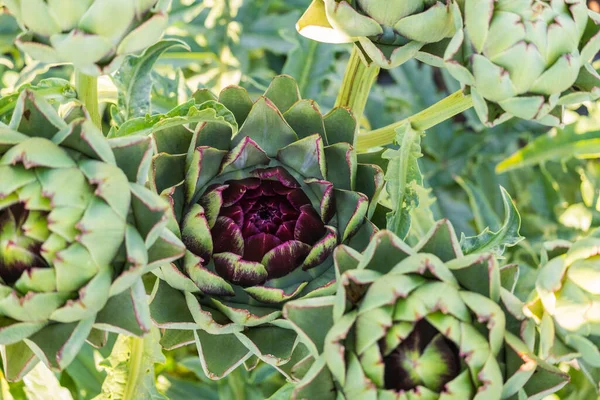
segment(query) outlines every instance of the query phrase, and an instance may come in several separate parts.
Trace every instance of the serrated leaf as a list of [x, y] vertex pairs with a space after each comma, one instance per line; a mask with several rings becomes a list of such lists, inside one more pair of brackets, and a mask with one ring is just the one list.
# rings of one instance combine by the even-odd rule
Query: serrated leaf
[[132, 55], [127, 57], [119, 69], [112, 78], [113, 81], [118, 90], [118, 108], [121, 121], [126, 121], [132, 118], [141, 117], [150, 113], [150, 96], [153, 84], [152, 75], [152, 71], [155, 63], [162, 54], [169, 49], [175, 47], [183, 47], [189, 50], [189, 47], [182, 41], [170, 39], [161, 41], [145, 50], [143, 54], [139, 56]]
[[539, 164], [551, 160], [563, 161], [573, 158], [597, 158], [600, 154], [600, 131], [581, 132], [577, 124], [572, 124], [562, 129], [551, 130], [548, 134], [541, 136], [530, 143], [498, 164], [496, 168], [496, 172], [500, 173], [524, 167]]
[[118, 128], [112, 128], [108, 135], [109, 138], [121, 137], [135, 135], [149, 135], [155, 132], [175, 126], [181, 125], [194, 124], [202, 122], [215, 122], [224, 124], [231, 127], [233, 134], [237, 133], [238, 127], [235, 117], [231, 111], [221, 104], [215, 101], [207, 101], [197, 106], [192, 99], [165, 114], [161, 114], [132, 119], [124, 123]]
[[431, 207], [437, 199], [431, 195], [432, 191], [420, 185], [415, 181], [413, 181], [409, 184], [412, 190], [418, 198], [418, 203], [410, 212], [411, 225], [409, 234], [410, 244], [416, 244], [432, 229], [436, 222]]
[[28, 400], [46, 400], [50, 399], [65, 400], [74, 400], [69, 390], [61, 386], [58, 379], [43, 363], [39, 363], [36, 367], [23, 378], [25, 386], [25, 391]]
[[502, 194], [505, 212], [505, 216], [503, 224], [498, 231], [492, 232], [489, 227], [484, 229], [483, 232], [476, 236], [468, 237], [462, 235], [460, 243], [465, 255], [469, 254], [485, 252], [491, 252], [501, 257], [506, 248], [514, 246], [524, 239], [519, 232], [521, 224], [521, 219], [520, 215], [507, 191], [502, 187], [500, 187]]
[[383, 153], [382, 157], [389, 160], [388, 168], [385, 175], [385, 179], [387, 183], [387, 190], [391, 199], [392, 211], [387, 217], [387, 228], [397, 234], [400, 238], [405, 239], [409, 232], [411, 224], [410, 211], [418, 206], [419, 198], [411, 183], [414, 182], [418, 185], [422, 186], [423, 182], [423, 178], [418, 165], [418, 159], [422, 156], [420, 144], [423, 132], [413, 129], [410, 124], [406, 124], [396, 129], [397, 136], [396, 141], [400, 146], [398, 150], [389, 149]]
[[121, 335], [117, 340], [110, 356], [101, 363], [107, 373], [107, 377], [102, 386], [102, 392], [94, 400], [163, 400], [167, 398], [159, 393], [155, 385], [154, 372], [154, 364], [166, 362], [159, 343], [160, 334], [157, 328], [153, 328], [150, 333], [143, 338], [138, 338]]

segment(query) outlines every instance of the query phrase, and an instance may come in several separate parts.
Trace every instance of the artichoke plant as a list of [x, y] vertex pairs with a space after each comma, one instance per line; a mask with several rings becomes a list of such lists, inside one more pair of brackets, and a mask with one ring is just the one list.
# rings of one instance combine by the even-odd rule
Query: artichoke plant
[[599, 23], [600, 15], [587, 9], [586, 0], [565, 0], [553, 1], [529, 0], [516, 2], [508, 0], [464, 0], [464, 29], [458, 30], [447, 49], [445, 56], [447, 70], [462, 84], [469, 89], [473, 97], [475, 109], [481, 120], [488, 125], [495, 125], [513, 117], [536, 121], [548, 125], [557, 125], [562, 122], [562, 109], [565, 105], [598, 98], [600, 94], [600, 77], [591, 64], [600, 47]]
[[539, 269], [535, 290], [528, 302], [526, 311], [538, 321], [543, 333], [553, 345], [550, 354], [553, 358], [566, 360], [577, 359], [580, 367], [597, 388], [600, 383], [600, 315], [598, 311], [600, 304], [600, 287], [598, 283], [600, 278], [600, 231], [595, 231], [591, 236], [579, 240], [572, 244], [565, 241], [550, 242], [545, 245], [546, 259], [551, 258]]
[[314, 0], [297, 25], [297, 29], [302, 35], [318, 41], [333, 43], [346, 43], [355, 42], [361, 51], [367, 64], [374, 63], [383, 68], [394, 68], [414, 57], [428, 63], [435, 65], [443, 65], [444, 43], [455, 34], [457, 23], [460, 19], [460, 10], [456, 2], [452, 0], [441, 1], [433, 0]]
[[[414, 249], [410, 247], [389, 231], [379, 231], [362, 254], [342, 244], [333, 254], [340, 284], [336, 296], [313, 299], [302, 299], [285, 304], [284, 314], [294, 325], [313, 353], [314, 361], [295, 390], [295, 399], [334, 399], [338, 395], [345, 399], [539, 399], [558, 390], [568, 382], [568, 376], [536, 355], [536, 332], [531, 330], [532, 324], [524, 319], [517, 300], [500, 282], [511, 282], [515, 271], [500, 268], [493, 254], [475, 254], [464, 256], [452, 227], [447, 221], [439, 221]], [[316, 319], [323, 325], [333, 324], [330, 330], [314, 328]]]
[[142, 51], [159, 40], [168, 24], [167, 11], [171, 0], [5, 0], [7, 7], [15, 16], [25, 31], [16, 39], [16, 45], [35, 59], [48, 63], [71, 63], [84, 74], [95, 76], [115, 72], [126, 55]]
[[9, 126], [0, 124], [0, 335], [5, 375], [10, 379], [19, 379], [41, 360], [52, 369], [62, 369], [72, 361], [86, 340], [95, 345], [102, 345], [108, 331], [141, 336], [152, 327], [145, 291], [140, 276], [152, 269], [182, 256], [184, 248], [180, 240], [166, 228], [168, 203], [141, 184], [147, 175], [152, 151], [150, 138], [132, 138], [108, 141], [80, 108], [73, 108], [63, 119], [49, 103], [26, 88], [19, 96]]
[[[325, 295], [335, 290], [332, 252], [340, 242], [361, 250], [377, 228], [368, 220], [375, 208], [383, 181], [383, 173], [378, 166], [359, 163], [352, 145], [357, 122], [347, 109], [338, 108], [323, 117], [314, 101], [300, 99], [297, 83], [289, 76], [280, 76], [275, 78], [264, 95], [253, 103], [246, 91], [238, 87], [228, 87], [220, 93], [218, 100], [232, 111], [240, 128], [238, 133], [230, 125], [213, 121], [201, 123], [193, 130], [182, 127], [161, 131], [153, 137], [159, 154], [154, 158], [151, 170], [151, 186], [171, 203], [173, 216], [170, 225], [186, 245], [186, 254], [181, 262], [165, 265], [155, 272], [161, 279], [156, 286], [151, 305], [152, 316], [157, 325], [165, 330], [162, 342], [167, 349], [196, 341], [206, 374], [214, 379], [224, 376], [252, 354], [269, 363], [278, 366], [288, 363], [297, 347], [296, 357], [300, 357], [304, 348], [297, 346], [296, 334], [281, 316], [282, 304], [294, 298]], [[207, 92], [201, 92], [197, 97], [214, 102]]]

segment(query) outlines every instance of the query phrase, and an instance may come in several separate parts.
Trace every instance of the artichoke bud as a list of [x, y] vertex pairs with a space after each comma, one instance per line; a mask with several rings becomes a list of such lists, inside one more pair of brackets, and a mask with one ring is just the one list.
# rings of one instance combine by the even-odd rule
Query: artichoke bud
[[531, 0], [515, 2], [464, 0], [464, 28], [458, 31], [445, 52], [446, 67], [451, 74], [472, 92], [475, 109], [482, 122], [490, 126], [503, 122], [513, 117], [536, 121], [546, 125], [559, 125], [562, 121], [563, 106], [587, 100], [595, 100], [599, 95], [600, 77], [590, 64], [600, 48], [599, 22], [597, 14], [588, 10], [584, 0], [535, 1]]
[[[228, 87], [220, 93], [218, 100], [229, 109], [239, 128], [239, 133], [232, 124], [211, 121], [200, 123], [195, 130], [183, 129], [155, 134], [158, 153], [153, 162], [151, 184], [173, 207], [170, 225], [186, 245], [187, 253], [182, 261], [160, 268], [157, 274], [162, 279], [157, 285], [151, 307], [154, 320], [166, 330], [162, 341], [170, 346], [179, 345], [185, 336], [170, 333], [177, 330], [203, 329], [208, 335], [199, 338], [199, 348], [230, 340], [231, 332], [244, 331], [244, 337], [239, 336], [231, 366], [252, 352], [264, 361], [280, 367], [291, 359], [296, 336], [293, 330], [278, 326], [283, 305], [291, 299], [332, 293], [334, 285], [333, 250], [340, 242], [361, 250], [377, 228], [368, 220], [373, 213], [383, 186], [383, 173], [378, 166], [360, 163], [353, 147], [356, 120], [348, 110], [339, 107], [323, 117], [314, 101], [300, 99], [297, 83], [288, 75], [274, 78], [266, 93], [253, 103], [246, 91], [238, 87]], [[200, 350], [207, 373], [222, 377], [229, 372], [211, 353]], [[267, 334], [281, 337], [276, 353], [264, 354]], [[204, 91], [194, 97], [203, 100], [213, 98]], [[188, 320], [178, 320], [173, 316], [189, 314]]]
[[443, 55], [439, 49], [455, 34], [460, 15], [459, 5], [455, 1], [409, 0], [390, 1], [384, 0], [314, 0], [297, 24], [298, 31], [305, 36], [323, 42], [356, 42], [367, 64], [373, 63], [383, 68], [394, 68], [414, 57], [438, 67], [443, 64]]
[[[183, 256], [183, 244], [166, 228], [168, 203], [136, 181], [137, 176], [146, 176], [151, 152], [151, 138], [132, 138], [115, 142], [107, 140], [85, 115], [66, 121], [51, 105], [31, 91], [25, 89], [17, 100], [9, 126], [0, 127], [0, 273], [0, 317], [4, 321], [0, 333], [0, 343], [8, 350], [2, 353], [6, 365], [12, 366], [5, 374], [11, 380], [19, 379], [36, 365], [38, 358], [56, 371], [65, 368], [73, 359], [87, 339], [95, 345], [103, 345], [96, 339], [105, 335], [92, 334], [92, 329], [107, 329], [125, 334], [141, 336], [151, 328], [149, 312], [141, 276], [148, 271]], [[46, 346], [50, 341], [57, 346]]]
[[544, 249], [549, 260], [539, 269], [534, 292], [527, 304], [526, 312], [533, 316], [542, 328], [542, 332], [549, 331], [556, 344], [570, 350], [565, 352], [566, 359], [575, 359], [580, 363], [582, 368], [600, 368], [600, 318], [597, 310], [600, 305], [600, 231], [594, 231], [592, 234], [573, 243], [558, 241], [545, 244]]
[[[530, 398], [555, 392], [568, 382], [568, 377], [555, 366], [535, 354], [535, 329], [521, 329], [522, 324], [534, 322], [522, 316], [522, 305], [509, 290], [502, 287], [501, 269], [494, 255], [485, 253], [464, 255], [453, 228], [448, 221], [439, 221], [415, 247], [411, 247], [389, 231], [378, 231], [362, 254], [342, 245], [335, 250], [334, 258], [339, 283], [336, 295], [320, 299], [301, 299], [285, 304], [284, 313], [307, 344], [315, 361], [313, 367], [304, 374], [296, 390], [296, 397], [331, 399], [342, 397], [349, 398], [359, 393], [366, 398], [422, 398], [493, 399], [510, 398], [518, 393]], [[324, 324], [326, 335], [313, 328], [315, 318]], [[326, 396], [317, 397], [322, 387], [333, 388]], [[323, 362], [327, 365], [329, 372], [323, 369]]]
[[140, 52], [158, 41], [166, 28], [168, 20], [166, 13], [170, 4], [170, 0], [80, 0], [76, 1], [66, 0], [9, 0], [7, 4], [8, 9], [16, 16], [25, 31], [17, 39], [16, 43], [19, 48], [34, 58], [47, 63], [71, 63], [83, 73], [94, 76], [111, 73], [117, 69], [126, 55]]

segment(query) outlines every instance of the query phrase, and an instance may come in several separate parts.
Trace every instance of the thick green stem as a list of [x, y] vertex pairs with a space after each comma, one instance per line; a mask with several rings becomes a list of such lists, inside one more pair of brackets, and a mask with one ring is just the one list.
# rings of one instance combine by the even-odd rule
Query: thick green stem
[[377, 65], [366, 66], [363, 62], [359, 54], [360, 50], [354, 46], [348, 63], [346, 69], [341, 88], [335, 103], [335, 107], [347, 107], [351, 109], [358, 121], [362, 117], [371, 88], [375, 82], [380, 70]]
[[430, 107], [406, 119], [376, 130], [368, 132], [359, 133], [357, 140], [356, 147], [358, 152], [364, 152], [371, 148], [391, 144], [396, 139], [396, 129], [408, 122], [410, 122], [415, 130], [422, 131], [426, 130], [466, 110], [470, 109], [473, 105], [472, 99], [470, 95], [465, 95], [461, 89]]
[[76, 72], [75, 83], [79, 100], [84, 104], [94, 124], [101, 129], [101, 118], [99, 110], [97, 79], [96, 77], [89, 76], [78, 71]]

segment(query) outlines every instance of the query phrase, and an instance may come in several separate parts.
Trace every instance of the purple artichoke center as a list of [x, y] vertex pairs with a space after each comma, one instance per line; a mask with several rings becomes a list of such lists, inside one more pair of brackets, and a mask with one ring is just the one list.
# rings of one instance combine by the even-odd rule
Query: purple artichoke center
[[[384, 376], [385, 389], [401, 392], [414, 390], [421, 386], [425, 387], [434, 392], [441, 392], [446, 384], [458, 376], [461, 370], [461, 361], [458, 347], [450, 340], [444, 336], [425, 319], [421, 319], [415, 326], [409, 336], [384, 358], [385, 371]], [[381, 342], [380, 347], [385, 351], [385, 343]]]
[[[213, 256], [216, 272], [228, 281], [245, 287], [262, 284], [267, 280], [285, 276], [303, 264], [312, 247], [328, 233], [323, 222], [298, 183], [289, 176], [281, 177], [282, 171], [277, 170], [275, 177], [279, 180], [271, 180], [274, 169], [269, 169], [262, 172], [268, 176], [230, 181], [211, 187], [199, 201], [205, 210], [211, 210], [215, 191], [221, 194], [222, 203], [211, 231], [213, 246]], [[199, 254], [208, 265], [210, 254]]]
[[45, 224], [45, 219], [41, 222], [39, 217], [47, 214], [38, 212], [34, 214], [27, 210], [23, 203], [17, 203], [0, 210], [0, 276], [5, 283], [12, 285], [17, 281], [23, 272], [36, 268], [48, 268], [47, 264], [41, 255], [42, 242], [35, 239], [33, 232], [37, 227], [33, 225]]

